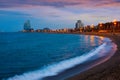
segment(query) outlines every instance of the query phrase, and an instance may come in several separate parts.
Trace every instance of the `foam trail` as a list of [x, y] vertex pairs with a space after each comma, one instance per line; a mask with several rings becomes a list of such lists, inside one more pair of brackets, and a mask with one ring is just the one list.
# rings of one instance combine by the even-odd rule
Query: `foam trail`
[[[7, 79], [2, 79], [5, 80], [42, 80], [42, 78], [49, 76], [53, 76], [58, 74], [58, 73], [70, 68], [82, 63], [86, 61], [91, 59], [92, 57], [93, 59], [96, 58], [106, 56], [107, 53], [112, 49], [116, 50], [116, 45], [109, 40], [107, 38], [107, 42], [103, 43], [102, 45], [97, 48], [93, 50], [88, 53], [84, 54], [85, 55], [79, 56], [74, 58], [59, 62], [60, 63], [53, 64], [43, 68], [42, 69], [30, 72], [24, 73], [21, 75], [17, 75], [13, 77], [11, 77]], [[112, 53], [111, 57], [113, 55]]]

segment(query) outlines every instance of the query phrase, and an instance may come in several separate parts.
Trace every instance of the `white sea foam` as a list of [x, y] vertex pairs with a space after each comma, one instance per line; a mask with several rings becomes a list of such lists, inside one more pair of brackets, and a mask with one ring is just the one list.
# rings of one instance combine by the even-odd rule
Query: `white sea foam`
[[[107, 42], [103, 43], [102, 45], [97, 48], [93, 50], [88, 53], [85, 54], [81, 56], [66, 60], [60, 62], [55, 64], [50, 65], [39, 70], [28, 72], [24, 73], [21, 75], [17, 75], [13, 77], [11, 77], [5, 80], [42, 80], [42, 78], [49, 76], [53, 76], [58, 74], [60, 72], [75, 66], [84, 62], [91, 59], [92, 58], [96, 58], [106, 56], [108, 52], [112, 49], [114, 49], [115, 52], [116, 48], [116, 45], [113, 43], [107, 38], [106, 37]], [[112, 52], [112, 54], [111, 57], [113, 54]]]

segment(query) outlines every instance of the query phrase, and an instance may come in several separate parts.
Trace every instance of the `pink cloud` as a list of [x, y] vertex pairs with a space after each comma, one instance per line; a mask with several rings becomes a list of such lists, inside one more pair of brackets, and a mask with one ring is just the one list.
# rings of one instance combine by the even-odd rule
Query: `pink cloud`
[[101, 1], [97, 0], [68, 0], [70, 1], [66, 0], [11, 0], [5, 1], [7, 0], [0, 0], [0, 5], [1, 3], [0, 8], [9, 7], [21, 7], [26, 5], [39, 6], [39, 5], [44, 6], [60, 7], [77, 6], [80, 7], [85, 7], [83, 8], [88, 7], [110, 7], [113, 6], [111, 7], [118, 6], [120, 7], [120, 1], [118, 0], [99, 0]]
[[[114, 19], [114, 18], [118, 18], [120, 11], [119, 12], [120, 6], [120, 2], [118, 2], [114, 0], [99, 0], [101, 1], [95, 0], [64, 0], [12, 0], [6, 1], [0, 0], [0, 3], [7, 7], [2, 8], [0, 5], [0, 9], [5, 10], [16, 11], [22, 13], [31, 15], [31, 17], [38, 18], [43, 18], [48, 21], [48, 19], [51, 23], [51, 21], [68, 22], [66, 21], [70, 22], [70, 21], [72, 22], [77, 20], [80, 19], [86, 23], [86, 24], [88, 23], [92, 24], [96, 22], [97, 24], [100, 20], [100, 22], [110, 21]], [[82, 13], [80, 12], [77, 13], [71, 10], [81, 11], [83, 9], [91, 12], [85, 12], [83, 11]], [[112, 7], [112, 10], [108, 10], [111, 9]], [[67, 10], [71, 9], [70, 10], [70, 11]], [[114, 12], [112, 11], [113, 9], [114, 11]], [[113, 15], [114, 14], [116, 15]], [[109, 17], [106, 17], [107, 16]]]

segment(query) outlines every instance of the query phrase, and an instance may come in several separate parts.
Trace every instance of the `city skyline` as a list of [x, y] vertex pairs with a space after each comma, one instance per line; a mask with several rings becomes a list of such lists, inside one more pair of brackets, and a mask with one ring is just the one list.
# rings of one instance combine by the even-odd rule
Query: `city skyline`
[[94, 0], [80, 0], [82, 1], [76, 0], [43, 0], [38, 0], [34, 1], [30, 0], [11, 0], [7, 1], [3, 0], [0, 0], [0, 18], [1, 16], [0, 23], [0, 31], [4, 31], [9, 32], [14, 31], [18, 31], [23, 29], [23, 25], [26, 20], [30, 20], [31, 21], [31, 25], [36, 29], [40, 29], [46, 27], [48, 27], [52, 29], [65, 28], [71, 28], [75, 27], [75, 24], [77, 20], [83, 20], [81, 21], [85, 24], [84, 25], [92, 24], [96, 24], [95, 25], [100, 22], [110, 22], [114, 19], [120, 20], [120, 15], [119, 17], [120, 10], [119, 12], [120, 6], [120, 0], [100, 0], [102, 1]]

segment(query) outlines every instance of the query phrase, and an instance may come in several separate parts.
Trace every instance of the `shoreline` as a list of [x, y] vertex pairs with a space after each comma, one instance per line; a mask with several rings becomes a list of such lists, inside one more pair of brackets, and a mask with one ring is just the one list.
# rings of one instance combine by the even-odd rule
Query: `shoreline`
[[[88, 76], [92, 74], [90, 73], [92, 72], [87, 72], [97, 66], [100, 67], [98, 66], [108, 61], [104, 60], [108, 57], [103, 57], [95, 60], [94, 60], [86, 62], [82, 64], [76, 65], [76, 66], [71, 68], [59, 73], [58, 75], [53, 76], [49, 76], [45, 78], [42, 79], [45, 80], [90, 80], [88, 79], [85, 79], [87, 74], [87, 77]], [[94, 33], [90, 34], [92, 33], [89, 33], [85, 34], [80, 34], [83, 35], [91, 35], [96, 36], [100, 37], [98, 36], [102, 37], [101, 36], [106, 38], [110, 38], [108, 36], [104, 36], [100, 34], [102, 33], [96, 33], [92, 34]], [[111, 59], [111, 57], [107, 59], [107, 60]], [[112, 38], [112, 42], [115, 42], [113, 40]], [[76, 33], [74, 34], [78, 34], [80, 33]], [[115, 53], [116, 52], [114, 52], [113, 57]], [[110, 32], [109, 35], [111, 36]], [[94, 79], [89, 79], [92, 80], [94, 80]], [[109, 52], [110, 54], [112, 53], [110, 52]], [[102, 61], [104, 62], [99, 62]], [[99, 79], [95, 79], [96, 80], [97, 80]], [[89, 73], [89, 75], [88, 74]]]
[[118, 34], [106, 33], [82, 33], [82, 35], [90, 35], [101, 36], [109, 38], [116, 44], [117, 44], [117, 50], [113, 56], [108, 60], [107, 61], [96, 66], [88, 70], [81, 73], [79, 73], [76, 75], [66, 79], [67, 80], [120, 80], [119, 73], [120, 75], [120, 61], [119, 63], [120, 59], [120, 42], [119, 44], [120, 38], [120, 34], [116, 33]]

